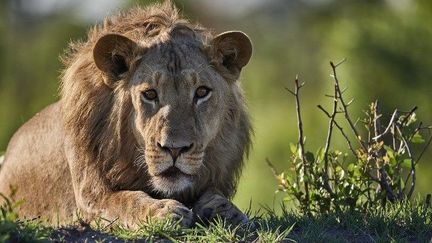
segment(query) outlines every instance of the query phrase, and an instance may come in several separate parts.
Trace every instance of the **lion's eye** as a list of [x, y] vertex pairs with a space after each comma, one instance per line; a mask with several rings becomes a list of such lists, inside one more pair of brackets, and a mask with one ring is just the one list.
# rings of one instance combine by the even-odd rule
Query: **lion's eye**
[[207, 97], [210, 94], [211, 90], [211, 89], [205, 86], [201, 86], [198, 88], [197, 89], [195, 93], [195, 98], [200, 99]]
[[146, 91], [144, 91], [142, 95], [143, 95], [144, 99], [151, 101], [155, 101], [158, 97], [156, 90], [152, 89]]

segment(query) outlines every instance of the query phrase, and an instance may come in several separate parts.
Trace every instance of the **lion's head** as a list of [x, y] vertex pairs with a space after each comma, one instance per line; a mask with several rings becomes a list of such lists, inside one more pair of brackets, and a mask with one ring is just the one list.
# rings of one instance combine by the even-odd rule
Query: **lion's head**
[[241, 89], [237, 81], [241, 70], [248, 62], [251, 56], [252, 48], [250, 40], [244, 33], [236, 31], [226, 32], [216, 36], [199, 26], [193, 25], [178, 16], [177, 11], [168, 3], [144, 9], [138, 8], [106, 20], [103, 25], [90, 31], [88, 42], [73, 45], [71, 54], [65, 59], [67, 67], [63, 75], [62, 98], [66, 128], [75, 137], [75, 141], [94, 162], [114, 188], [142, 189], [165, 197], [185, 198], [211, 186], [215, 187], [228, 197], [232, 195], [242, 162], [243, 156], [249, 145], [250, 126], [245, 110]]

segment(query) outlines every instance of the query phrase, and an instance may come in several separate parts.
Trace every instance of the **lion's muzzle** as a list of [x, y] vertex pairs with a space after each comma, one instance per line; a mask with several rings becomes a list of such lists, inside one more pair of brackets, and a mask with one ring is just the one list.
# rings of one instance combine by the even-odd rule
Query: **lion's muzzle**
[[146, 161], [150, 175], [152, 175], [152, 183], [155, 189], [167, 195], [185, 190], [187, 188], [192, 187], [196, 177], [202, 168], [203, 164], [204, 151], [198, 146], [191, 142], [185, 142], [185, 140], [172, 140], [161, 141], [153, 144], [157, 146], [150, 147], [146, 147]]
[[166, 144], [167, 143], [162, 144], [158, 142], [157, 144], [160, 149], [164, 151], [169, 153], [172, 158], [173, 162], [175, 163], [177, 159], [180, 155], [185, 153], [191, 150], [193, 146], [193, 143], [191, 143], [187, 145], [179, 145], [175, 146]]

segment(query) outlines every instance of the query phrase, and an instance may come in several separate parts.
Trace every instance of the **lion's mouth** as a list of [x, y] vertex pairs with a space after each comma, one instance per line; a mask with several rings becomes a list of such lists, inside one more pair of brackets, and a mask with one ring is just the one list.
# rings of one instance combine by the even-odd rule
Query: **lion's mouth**
[[153, 175], [152, 180], [152, 185], [154, 190], [162, 193], [166, 196], [172, 195], [183, 191], [194, 186], [195, 176], [184, 172], [182, 169], [175, 166], [171, 166], [165, 170]]
[[183, 172], [178, 168], [174, 166], [172, 166], [169, 168], [157, 175], [158, 176], [171, 179], [176, 179], [183, 176], [189, 177], [192, 176]]

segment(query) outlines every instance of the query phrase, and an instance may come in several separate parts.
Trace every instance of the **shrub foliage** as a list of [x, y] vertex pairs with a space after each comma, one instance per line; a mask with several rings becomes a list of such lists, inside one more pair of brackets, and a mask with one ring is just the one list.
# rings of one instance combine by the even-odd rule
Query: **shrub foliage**
[[[424, 126], [422, 122], [417, 121], [416, 114], [417, 106], [407, 112], [397, 109], [389, 116], [382, 114], [380, 110], [378, 101], [373, 102], [364, 113], [364, 118], [355, 121], [351, 118], [349, 107], [353, 100], [346, 102], [336, 70], [343, 61], [337, 64], [331, 63], [334, 93], [328, 96], [332, 99], [332, 107], [330, 112], [318, 104], [318, 109], [329, 118], [326, 143], [314, 153], [306, 149], [301, 112], [300, 89], [305, 85], [296, 78], [294, 90], [287, 89], [295, 98], [298, 123], [298, 143], [289, 145], [292, 153], [289, 170], [281, 173], [277, 172], [269, 160], [268, 162], [278, 182], [279, 190], [287, 194], [287, 200], [294, 200], [304, 214], [324, 213], [348, 210], [363, 210], [384, 206], [388, 203], [401, 202], [412, 198], [416, 183], [416, 169], [423, 154], [432, 141], [431, 126]], [[347, 152], [330, 147], [335, 131], [339, 132], [344, 138], [348, 146]], [[429, 194], [426, 201], [430, 201]], [[383, 121], [388, 117], [388, 122]], [[342, 115], [343, 120], [338, 119]]]

